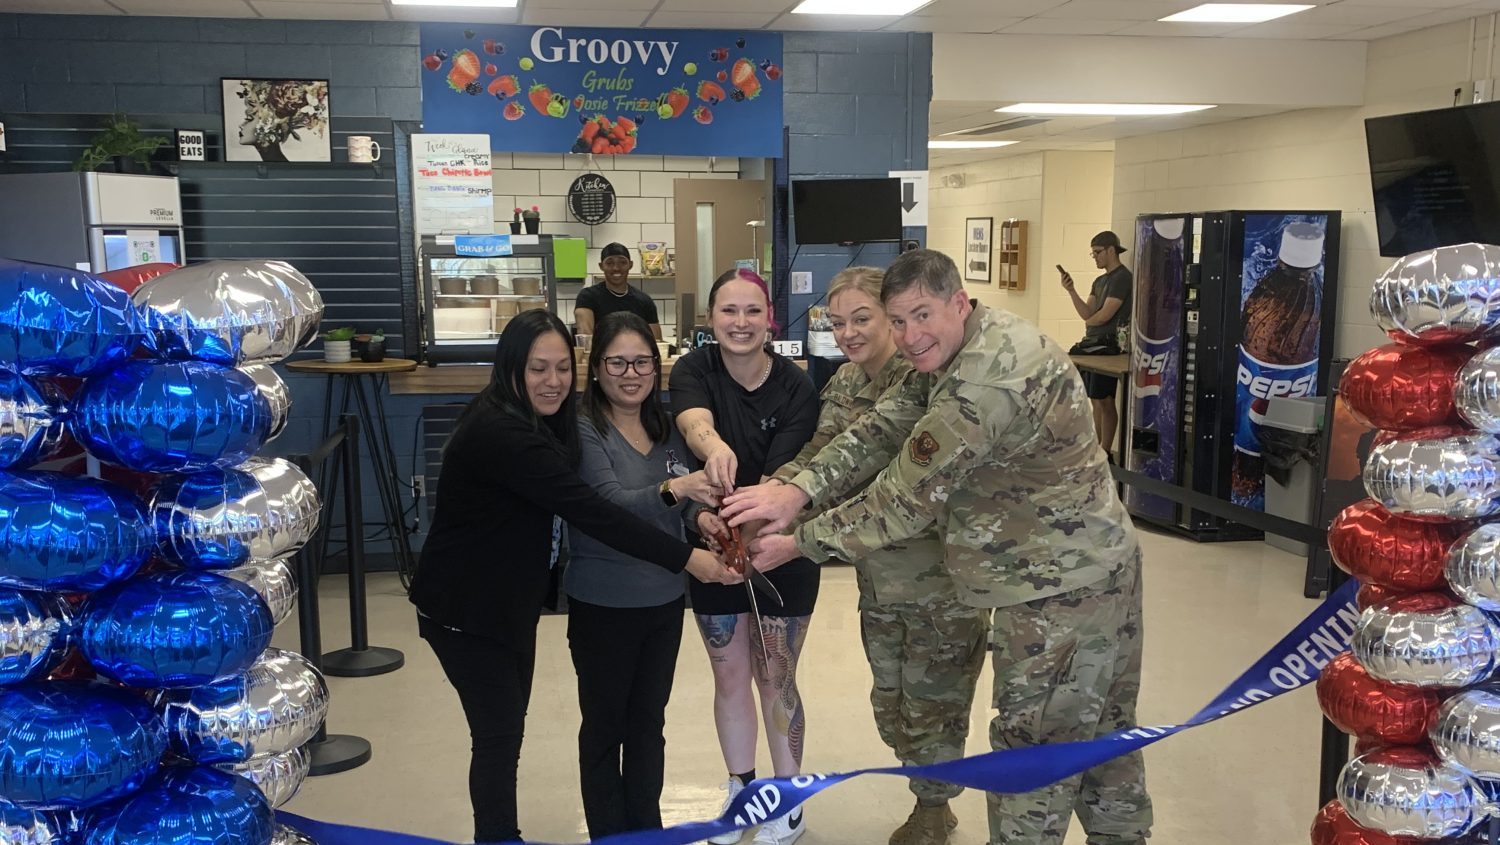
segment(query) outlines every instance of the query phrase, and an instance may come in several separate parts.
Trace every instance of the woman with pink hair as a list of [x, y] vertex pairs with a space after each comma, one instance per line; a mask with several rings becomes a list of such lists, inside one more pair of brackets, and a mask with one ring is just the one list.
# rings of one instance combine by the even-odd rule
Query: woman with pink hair
[[[807, 374], [789, 360], [767, 349], [775, 327], [766, 281], [744, 269], [726, 272], [714, 282], [708, 297], [708, 321], [717, 342], [690, 353], [674, 365], [668, 382], [676, 423], [693, 451], [703, 460], [710, 483], [728, 493], [739, 486], [758, 484], [796, 456], [815, 431], [819, 410], [818, 394]], [[805, 738], [805, 715], [796, 682], [797, 664], [818, 592], [819, 568], [806, 559], [790, 562], [769, 574], [782, 602], [757, 591], [760, 625], [752, 614], [746, 586], [699, 589], [710, 585], [689, 585], [694, 613], [709, 655], [715, 679], [714, 721], [729, 777], [724, 787], [730, 800], [754, 778], [758, 734], [755, 694], [757, 689], [776, 777], [800, 775]], [[801, 810], [761, 826], [754, 839], [755, 845], [791, 845], [805, 830]], [[707, 538], [725, 530], [722, 520], [707, 510], [698, 517], [699, 532]], [[718, 845], [738, 842], [739, 832], [709, 839]], [[745, 526], [744, 537], [753, 537], [757, 525]]]

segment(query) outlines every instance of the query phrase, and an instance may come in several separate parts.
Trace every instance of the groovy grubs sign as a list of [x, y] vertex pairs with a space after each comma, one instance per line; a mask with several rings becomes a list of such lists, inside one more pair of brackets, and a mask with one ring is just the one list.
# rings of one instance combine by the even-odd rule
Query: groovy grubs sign
[[568, 153], [778, 157], [782, 154], [782, 42], [780, 33], [685, 30], [600, 29], [551, 26], [424, 24], [421, 28], [421, 67], [424, 131], [434, 133], [488, 133], [495, 151]]

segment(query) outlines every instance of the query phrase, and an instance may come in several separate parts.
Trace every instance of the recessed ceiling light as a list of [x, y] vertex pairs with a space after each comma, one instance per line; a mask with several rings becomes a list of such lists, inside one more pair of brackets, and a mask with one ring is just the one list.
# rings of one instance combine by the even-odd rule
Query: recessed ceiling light
[[1016, 113], [1034, 115], [1088, 116], [1145, 116], [1172, 115], [1211, 109], [1215, 105], [1198, 105], [1127, 103], [1020, 103], [996, 109], [1000, 113]]
[[929, 149], [982, 149], [1002, 147], [1014, 144], [1019, 142], [1012, 140], [993, 140], [989, 141], [981, 140], [947, 140], [931, 139], [928, 143]]
[[435, 6], [460, 7], [505, 8], [513, 8], [517, 6], [517, 0], [389, 0], [394, 5]]
[[1166, 22], [1226, 23], [1258, 23], [1276, 19], [1313, 8], [1315, 6], [1303, 4], [1216, 3], [1206, 3], [1158, 20]]
[[928, 4], [934, 0], [805, 0], [791, 12], [798, 14], [851, 15], [874, 16], [899, 16], [908, 14]]

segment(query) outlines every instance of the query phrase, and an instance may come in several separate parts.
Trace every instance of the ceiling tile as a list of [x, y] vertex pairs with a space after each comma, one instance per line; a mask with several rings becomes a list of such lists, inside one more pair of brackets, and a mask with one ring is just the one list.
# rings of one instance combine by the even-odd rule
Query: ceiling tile
[[651, 10], [657, 5], [656, 0], [524, 0], [524, 6], [526, 10], [537, 8], [550, 8], [574, 10]]
[[1064, 35], [1082, 36], [1089, 35], [1103, 35], [1113, 33], [1137, 24], [1137, 21], [1113, 20], [1099, 20], [1035, 17], [1003, 29], [1005, 34]]
[[1360, 27], [1347, 24], [1305, 24], [1277, 21], [1264, 23], [1235, 29], [1226, 36], [1234, 38], [1250, 38], [1304, 40], [1324, 39], [1351, 32]]
[[265, 18], [328, 20], [389, 20], [386, 7], [380, 3], [348, 2], [306, 2], [302, 0], [250, 0], [252, 6]]
[[113, 0], [113, 4], [129, 14], [140, 15], [187, 15], [193, 17], [258, 17], [257, 13], [243, 0], [194, 0], [190, 3], [185, 3], [181, 0]]
[[701, 12], [769, 13], [774, 14], [788, 12], [798, 4], [798, 0], [662, 0], [659, 8], [664, 11]]
[[422, 22], [500, 23], [511, 24], [517, 22], [519, 9], [514, 8], [496, 9], [411, 6], [393, 6], [391, 12], [394, 19], [398, 20]]
[[1396, 4], [1385, 6], [1372, 6], [1368, 5], [1354, 6], [1343, 3], [1321, 6], [1283, 18], [1286, 23], [1311, 24], [1351, 24], [1361, 26], [1374, 26], [1390, 23], [1420, 15], [1426, 12], [1434, 11], [1415, 6]]
[[1069, 2], [1042, 13], [1040, 17], [1055, 18], [1110, 19], [1116, 20], [1157, 21], [1162, 18], [1199, 5], [1198, 0], [1071, 0]]
[[867, 31], [878, 30], [900, 19], [899, 16], [849, 15], [811, 15], [786, 13], [771, 22], [768, 28], [772, 30], [801, 31]]
[[887, 27], [888, 30], [903, 31], [957, 33], [991, 33], [1019, 22], [1019, 18], [977, 14], [971, 15], [937, 16], [908, 16], [899, 20]]
[[1478, 16], [1473, 9], [1435, 10], [1429, 13], [1382, 25], [1355, 29], [1347, 33], [1330, 37], [1337, 40], [1353, 40], [1370, 41], [1453, 22], [1467, 20]]
[[1062, 5], [1068, 0], [933, 0], [935, 1], [917, 10], [913, 14], [920, 16], [948, 16], [960, 14], [986, 14], [1022, 18], [1033, 16]]
[[647, 20], [645, 25], [657, 27], [728, 29], [757, 29], [765, 27], [777, 16], [773, 13], [757, 12], [734, 13], [658, 11]]
[[651, 12], [643, 10], [608, 11], [602, 10], [532, 8], [528, 3], [522, 14], [522, 23], [532, 25], [613, 27], [640, 27]]
[[116, 15], [122, 14], [118, 8], [110, 5], [103, 0], [3, 0], [3, 11], [8, 13], [67, 14], [83, 14]]
[[1349, 6], [1374, 6], [1424, 8], [1434, 8], [1432, 9], [1459, 7], [1474, 4], [1476, 0], [1340, 0], [1340, 5]]

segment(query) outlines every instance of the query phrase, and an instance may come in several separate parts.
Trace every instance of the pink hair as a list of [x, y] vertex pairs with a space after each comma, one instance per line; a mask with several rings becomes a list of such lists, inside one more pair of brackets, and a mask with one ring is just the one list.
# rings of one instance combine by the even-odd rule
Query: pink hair
[[729, 281], [737, 279], [748, 282], [759, 288], [765, 297], [769, 320], [769, 327], [772, 333], [779, 333], [781, 328], [774, 316], [774, 307], [772, 303], [768, 283], [758, 274], [751, 270], [744, 268], [725, 272], [719, 277], [711, 288], [709, 296], [709, 304], [711, 308], [719, 288]]

